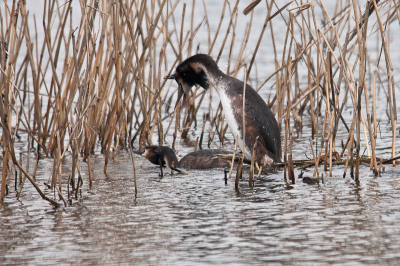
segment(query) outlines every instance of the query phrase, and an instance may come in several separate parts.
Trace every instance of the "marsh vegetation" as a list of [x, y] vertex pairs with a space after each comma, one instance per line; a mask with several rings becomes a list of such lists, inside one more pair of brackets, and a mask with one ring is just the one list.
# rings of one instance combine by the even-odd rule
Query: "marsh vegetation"
[[[391, 28], [400, 25], [399, 3], [395, 1], [368, 1], [362, 4], [352, 1], [337, 1], [328, 12], [324, 1], [291, 1], [285, 4], [272, 1], [255, 1], [245, 9], [239, 1], [224, 1], [217, 9], [207, 5], [206, 1], [115, 1], [104, 0], [100, 1], [43, 1], [42, 17], [38, 17], [28, 9], [25, 1], [4, 1], [0, 13], [0, 59], [2, 167], [1, 199], [14, 181], [18, 199], [27, 180], [43, 198], [55, 204], [61, 199], [66, 205], [82, 183], [81, 164], [88, 164], [88, 184], [93, 181], [91, 157], [97, 149], [104, 153], [104, 173], [117, 148], [133, 149], [131, 144], [138, 148], [148, 145], [168, 145], [177, 150], [183, 145], [197, 149], [207, 148], [213, 145], [234, 147], [217, 94], [196, 87], [186, 106], [174, 108], [172, 99], [176, 96], [176, 84], [165, 79], [188, 56], [201, 52], [211, 55], [225, 73], [248, 82], [260, 93], [276, 115], [283, 139], [284, 161], [283, 179], [287, 182], [295, 182], [293, 166], [314, 167], [313, 176], [331, 176], [335, 165], [344, 163], [343, 178], [350, 174], [357, 182], [360, 178], [359, 167], [367, 167], [378, 177], [384, 163], [396, 164], [397, 107], [395, 94], [398, 90], [390, 47]], [[52, 160], [53, 164], [48, 184], [58, 197], [47, 196], [43, 191], [43, 186], [35, 181], [37, 165], [45, 158]], [[295, 158], [293, 154], [293, 135], [301, 136], [304, 131], [310, 132], [308, 158]], [[66, 156], [71, 156], [68, 178], [61, 171]], [[29, 148], [24, 152], [16, 148], [15, 143], [21, 139]], [[376, 40], [376, 50], [368, 47], [371, 39]], [[266, 72], [262, 67], [266, 62], [271, 63]], [[134, 158], [131, 152], [132, 168], [135, 172]], [[34, 153], [34, 161], [25, 153]], [[344, 116], [344, 110], [352, 114]], [[382, 121], [388, 124], [382, 129]]]

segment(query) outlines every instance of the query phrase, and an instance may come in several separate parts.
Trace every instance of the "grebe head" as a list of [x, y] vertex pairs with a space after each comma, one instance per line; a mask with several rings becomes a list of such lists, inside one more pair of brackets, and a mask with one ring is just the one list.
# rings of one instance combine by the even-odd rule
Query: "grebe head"
[[[158, 146], [147, 146], [142, 150], [133, 150], [134, 153], [140, 155], [144, 157], [149, 161], [154, 164], [159, 164], [159, 160], [160, 158], [163, 159], [161, 155], [160, 157], [160, 153], [158, 150]], [[163, 164], [165, 164], [165, 163], [162, 159]]]
[[167, 165], [169, 168], [173, 168], [178, 167], [178, 160], [176, 156], [174, 151], [170, 148], [165, 146], [146, 146], [143, 151], [134, 151], [134, 153], [141, 155], [147, 159], [149, 161], [154, 164], [163, 166]]
[[182, 105], [185, 105], [187, 97], [190, 91], [193, 86], [198, 85], [207, 90], [210, 89], [209, 74], [217, 74], [221, 72], [218, 67], [216, 63], [209, 55], [203, 54], [197, 54], [187, 59], [176, 67], [175, 73], [167, 77], [167, 79], [174, 79], [178, 84], [178, 97], [176, 105], [177, 105], [182, 97], [183, 97]]

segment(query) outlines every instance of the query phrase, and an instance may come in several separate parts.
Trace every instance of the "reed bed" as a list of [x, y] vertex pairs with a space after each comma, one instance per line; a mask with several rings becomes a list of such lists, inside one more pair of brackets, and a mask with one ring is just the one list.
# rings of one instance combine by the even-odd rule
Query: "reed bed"
[[[305, 167], [314, 167], [314, 176], [320, 176], [319, 164], [324, 164], [326, 175], [331, 176], [334, 164], [345, 164], [343, 176], [350, 170], [352, 177], [359, 182], [359, 164], [367, 161], [373, 174], [379, 176], [383, 162], [396, 164], [396, 136], [397, 116], [395, 75], [388, 43], [391, 25], [400, 23], [400, 2], [372, 0], [361, 5], [354, 0], [337, 1], [334, 10], [328, 12], [323, 1], [290, 1], [283, 4], [277, 1], [255, 1], [247, 7], [236, 1], [224, 1], [219, 10], [219, 21], [208, 16], [211, 7], [203, 0], [195, 0], [191, 2], [159, 0], [143, 1], [102, 0], [76, 1], [54, 1], [44, 0], [43, 5], [43, 17], [38, 19], [27, 7], [25, 1], [3, 1], [0, 11], [0, 98], [2, 165], [1, 200], [5, 197], [13, 172], [19, 172], [19, 181], [15, 176], [15, 187], [19, 198], [26, 178], [42, 198], [57, 206], [60, 199], [65, 205], [77, 196], [83, 182], [93, 183], [91, 156], [99, 148], [104, 155], [104, 173], [113, 153], [118, 147], [130, 149], [133, 142], [136, 148], [156, 144], [163, 145], [168, 137], [173, 140], [167, 144], [178, 150], [181, 140], [199, 150], [217, 142], [225, 146], [230, 134], [220, 105], [214, 105], [218, 98], [215, 92], [194, 88], [185, 111], [179, 104], [175, 110], [172, 102], [177, 86], [163, 78], [173, 72], [176, 65], [200, 50], [211, 55], [218, 63], [223, 57], [225, 65], [220, 64], [221, 69], [230, 75], [249, 82], [261, 93], [267, 89], [271, 95], [266, 101], [276, 115], [283, 139], [285, 182], [295, 182], [294, 167], [300, 163]], [[391, 135], [390, 157], [385, 159], [375, 157], [380, 124], [376, 108], [378, 91], [383, 91], [386, 98], [379, 101], [386, 103]], [[311, 131], [309, 154], [314, 158], [308, 161], [293, 158], [293, 131]], [[37, 183], [35, 177], [37, 166], [44, 157], [53, 160], [53, 167], [48, 186], [58, 197], [45, 194], [43, 186]], [[271, 44], [270, 50], [274, 57], [274, 69], [266, 76], [260, 76], [257, 70], [265, 61], [264, 55], [259, 53], [267, 38]], [[30, 162], [29, 155], [16, 152], [15, 143], [22, 134], [30, 152], [33, 148], [36, 160]], [[72, 152], [70, 177], [66, 181], [61, 170], [67, 150]], [[367, 38], [376, 38], [379, 47], [377, 60], [373, 60], [367, 45]], [[277, 22], [286, 26], [277, 30], [285, 33], [284, 43], [278, 43], [275, 37]], [[353, 106], [353, 117], [347, 120], [343, 115], [345, 106]], [[81, 163], [88, 164], [88, 180], [82, 180]], [[189, 132], [195, 127], [201, 128], [201, 134], [191, 141]], [[256, 169], [261, 173], [260, 167], [253, 162], [249, 182], [251, 186]], [[337, 140], [338, 130], [344, 129], [348, 132], [346, 137]], [[245, 32], [239, 32], [237, 25], [241, 23], [246, 18]], [[199, 28], [206, 28], [207, 36], [198, 36]], [[304, 117], [311, 120], [311, 126], [302, 126]], [[240, 165], [237, 173], [236, 188], [243, 169]], [[256, 35], [258, 41], [249, 45], [249, 37]], [[135, 161], [131, 151], [132, 159], [136, 187]], [[198, 111], [208, 102], [208, 111]], [[81, 19], [77, 27], [73, 26], [77, 17]], [[316, 17], [316, 8], [322, 13], [322, 17]], [[363, 149], [367, 149], [367, 156], [362, 156]]]

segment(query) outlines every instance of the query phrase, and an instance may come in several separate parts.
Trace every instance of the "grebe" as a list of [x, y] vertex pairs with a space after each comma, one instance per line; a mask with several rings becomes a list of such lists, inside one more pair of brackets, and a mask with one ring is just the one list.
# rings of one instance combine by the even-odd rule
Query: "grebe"
[[178, 103], [183, 94], [183, 105], [186, 101], [186, 96], [194, 85], [199, 85], [207, 90], [210, 86], [214, 87], [219, 95], [228, 125], [235, 139], [238, 138], [238, 147], [244, 152], [246, 159], [251, 159], [253, 147], [256, 141], [255, 159], [260, 165], [262, 161], [265, 165], [274, 162], [281, 162], [282, 153], [280, 131], [276, 120], [270, 109], [261, 97], [250, 85], [246, 84], [245, 97], [245, 151], [243, 151], [243, 92], [244, 82], [225, 74], [219, 69], [215, 61], [209, 56], [205, 54], [197, 54], [187, 59], [176, 67], [175, 73], [166, 78], [173, 79], [178, 83]]
[[143, 151], [134, 151], [134, 153], [142, 155], [144, 157], [152, 163], [160, 166], [160, 176], [163, 177], [163, 172], [162, 168], [166, 166], [178, 172], [183, 172], [179, 169], [200, 169], [221, 168], [230, 167], [232, 159], [230, 158], [223, 158], [215, 157], [216, 155], [225, 154], [231, 154], [232, 152], [220, 149], [213, 149], [201, 150], [187, 154], [179, 162], [174, 151], [170, 148], [166, 146], [146, 146]]

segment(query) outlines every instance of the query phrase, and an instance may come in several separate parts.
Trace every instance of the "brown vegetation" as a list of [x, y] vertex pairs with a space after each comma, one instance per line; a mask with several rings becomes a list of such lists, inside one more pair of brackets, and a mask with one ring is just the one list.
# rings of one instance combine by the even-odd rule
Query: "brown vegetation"
[[[95, 0], [79, 2], [80, 10], [72, 10], [72, 1], [47, 1], [43, 5], [43, 17], [41, 23], [26, 7], [24, 1], [3, 1], [0, 11], [0, 103], [2, 150], [2, 167], [1, 200], [6, 194], [6, 178], [11, 178], [12, 168], [21, 173], [19, 195], [27, 178], [43, 198], [57, 205], [55, 200], [45, 195], [35, 180], [35, 172], [29, 173], [29, 159], [25, 167], [13, 148], [17, 137], [22, 131], [27, 137], [27, 145], [36, 149], [35, 169], [43, 156], [54, 159], [50, 186], [66, 204], [66, 183], [62, 181], [61, 166], [67, 150], [72, 151], [71, 177], [69, 181], [76, 196], [81, 183], [80, 164], [86, 161], [91, 172], [90, 156], [99, 145], [105, 155], [104, 172], [114, 146], [129, 147], [131, 140], [141, 145], [153, 144], [156, 135], [158, 145], [163, 145], [166, 136], [173, 134], [172, 147], [176, 149], [180, 139], [188, 138], [189, 129], [197, 123], [199, 108], [206, 96], [206, 91], [195, 88], [186, 112], [180, 112], [180, 105], [174, 112], [169, 91], [175, 89], [175, 85], [163, 78], [172, 72], [177, 64], [196, 51], [195, 36], [201, 26], [208, 28], [208, 52], [218, 62], [222, 55], [227, 59], [227, 72], [234, 77], [245, 70], [249, 80], [255, 79], [255, 65], [260, 44], [269, 30], [275, 57], [275, 71], [255, 89], [260, 90], [270, 79], [275, 78], [274, 92], [269, 103], [276, 115], [284, 140], [285, 180], [287, 170], [290, 181], [294, 182], [292, 152], [292, 126], [301, 126], [302, 116], [311, 116], [312, 147], [314, 175], [318, 175], [319, 158], [326, 154], [325, 167], [332, 176], [333, 154], [338, 150], [336, 137], [339, 127], [344, 126], [349, 133], [339, 154], [344, 157], [346, 175], [349, 162], [355, 179], [359, 180], [360, 151], [361, 141], [365, 140], [371, 169], [377, 176], [381, 167], [377, 163], [375, 149], [377, 138], [376, 92], [378, 87], [385, 90], [392, 133], [391, 156], [395, 158], [397, 117], [394, 75], [386, 34], [390, 23], [400, 23], [400, 2], [372, 0], [364, 6], [358, 6], [355, 1], [338, 1], [333, 14], [328, 14], [323, 1], [293, 1], [284, 6], [279, 1], [254, 2], [245, 10], [249, 19], [242, 39], [237, 38], [238, 15], [244, 11], [239, 9], [239, 1], [224, 1], [216, 32], [211, 32], [209, 19], [205, 2], [203, 10], [195, 10], [195, 0], [190, 8], [179, 1], [155, 0], [149, 1]], [[222, 144], [228, 132], [221, 105], [217, 107], [210, 104], [217, 94], [210, 92], [209, 113], [203, 116], [201, 135], [193, 146], [203, 148], [205, 130], [209, 131], [208, 145], [217, 137]], [[376, 62], [369, 61], [366, 41], [372, 34], [380, 43], [382, 58]], [[284, 43], [275, 43], [273, 20], [284, 20], [286, 36]], [[249, 58], [245, 56], [249, 37], [253, 28], [263, 26], [256, 45]], [[307, 87], [300, 87], [298, 69], [300, 65], [307, 68]], [[266, 10], [263, 25], [254, 23], [254, 11], [259, 8]], [[354, 109], [352, 120], [345, 120], [342, 115], [344, 106], [350, 102]], [[72, 28], [73, 12], [82, 12], [79, 28]], [[373, 34], [366, 31], [372, 16], [377, 23]], [[315, 15], [315, 8], [321, 8], [323, 15], [322, 25]], [[194, 25], [194, 15], [205, 17], [199, 25]], [[283, 54], [277, 54], [276, 45], [284, 47]], [[37, 36], [39, 26], [44, 34], [42, 40]], [[368, 70], [372, 75], [372, 83], [366, 80]], [[251, 178], [256, 169], [252, 165]]]

